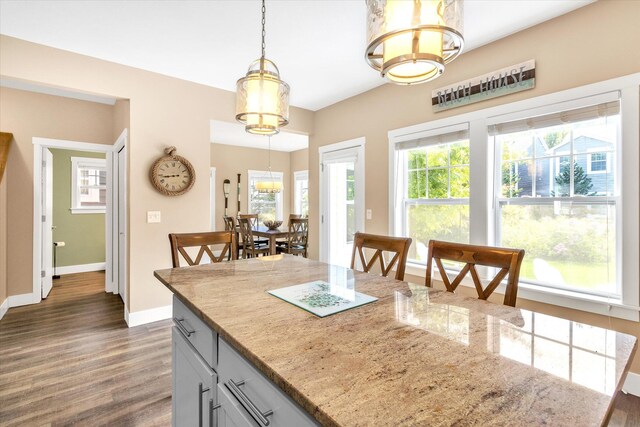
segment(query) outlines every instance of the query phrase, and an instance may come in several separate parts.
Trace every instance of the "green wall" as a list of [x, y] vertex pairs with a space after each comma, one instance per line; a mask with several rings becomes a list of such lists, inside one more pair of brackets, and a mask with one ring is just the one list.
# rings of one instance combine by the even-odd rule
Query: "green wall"
[[65, 241], [65, 247], [58, 248], [57, 257], [57, 266], [67, 266], [105, 262], [105, 214], [72, 214], [70, 210], [71, 204], [71, 157], [105, 158], [105, 153], [96, 153], [57, 149], [51, 149], [53, 156], [53, 225], [57, 228], [53, 229], [53, 241]]

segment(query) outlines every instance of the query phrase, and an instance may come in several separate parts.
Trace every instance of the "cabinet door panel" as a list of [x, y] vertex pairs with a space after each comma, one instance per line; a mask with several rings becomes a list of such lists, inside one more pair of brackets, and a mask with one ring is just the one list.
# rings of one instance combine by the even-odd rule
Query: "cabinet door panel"
[[172, 402], [173, 416], [173, 427], [205, 427], [210, 425], [209, 400], [212, 399], [217, 402], [216, 384], [217, 380], [216, 374], [198, 354], [194, 347], [187, 341], [178, 329], [174, 327], [172, 333], [173, 359], [173, 391]]
[[246, 413], [240, 405], [232, 396], [228, 395], [226, 390], [220, 385], [218, 385], [217, 395], [220, 406], [217, 411], [218, 423], [218, 427], [256, 427], [258, 426]]

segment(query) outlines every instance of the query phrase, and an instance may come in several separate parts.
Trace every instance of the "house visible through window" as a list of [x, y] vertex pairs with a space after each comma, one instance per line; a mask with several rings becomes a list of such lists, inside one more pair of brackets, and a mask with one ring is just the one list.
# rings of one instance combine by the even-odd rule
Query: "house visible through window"
[[106, 160], [95, 158], [72, 157], [72, 185], [71, 192], [72, 198], [71, 210], [73, 214], [90, 213], [104, 213], [106, 209], [106, 190], [107, 186], [106, 171]]
[[619, 101], [612, 102], [494, 125], [490, 130], [497, 151], [500, 179], [496, 184], [497, 231], [496, 242], [499, 246], [523, 248], [526, 252], [520, 275], [521, 281], [597, 294], [618, 295], [616, 260], [619, 256], [616, 236], [618, 200], [619, 193], [616, 186], [614, 154], [618, 143], [619, 115]]
[[283, 216], [282, 191], [278, 193], [259, 193], [255, 187], [255, 182], [268, 182], [273, 181], [282, 183], [283, 179], [283, 172], [253, 171], [248, 171], [248, 189], [249, 201], [248, 212], [259, 214], [259, 221], [270, 220], [282, 220]]

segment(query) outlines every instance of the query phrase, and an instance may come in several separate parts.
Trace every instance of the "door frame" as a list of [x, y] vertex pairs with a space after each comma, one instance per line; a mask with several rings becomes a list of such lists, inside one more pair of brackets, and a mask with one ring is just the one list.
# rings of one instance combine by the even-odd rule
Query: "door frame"
[[[107, 255], [107, 267], [108, 275], [105, 291], [118, 295], [120, 286], [119, 279], [119, 262], [120, 258], [119, 249], [119, 238], [120, 232], [119, 225], [119, 189], [118, 185], [119, 179], [119, 174], [115, 172], [120, 169], [118, 153], [123, 150], [124, 160], [124, 186], [125, 190], [124, 199], [125, 216], [124, 225], [125, 235], [128, 244], [128, 216], [127, 182], [128, 170], [127, 166], [128, 160], [128, 129], [124, 129], [112, 147], [111, 153], [107, 154], [108, 160], [107, 172], [109, 177], [108, 182], [111, 187], [111, 191], [107, 190], [107, 213], [110, 209], [110, 218], [104, 217], [108, 222], [108, 229], [106, 229]], [[126, 310], [128, 306], [127, 302], [128, 292], [127, 244], [125, 244], [124, 257], [124, 275], [125, 279], [123, 296], [121, 296]]]
[[216, 204], [216, 167], [210, 167], [210, 225], [211, 231], [216, 231], [216, 210], [215, 212]]
[[355, 171], [356, 187], [356, 191], [355, 202], [356, 206], [361, 206], [361, 210], [357, 214], [361, 221], [362, 229], [356, 231], [365, 232], [365, 169], [366, 165], [365, 160], [365, 146], [366, 140], [364, 136], [352, 139], [319, 147], [318, 146], [319, 160], [319, 210], [318, 222], [319, 226], [319, 260], [326, 263], [328, 259], [328, 242], [325, 242], [327, 232], [324, 219], [328, 194], [328, 190], [325, 186], [323, 158], [326, 154], [348, 149], [356, 149], [358, 162], [361, 166]]
[[[37, 137], [32, 137], [34, 169], [33, 176], [33, 240], [32, 259], [33, 263], [32, 274], [32, 303], [39, 303], [42, 299], [41, 295], [42, 247], [42, 205], [41, 201], [42, 193], [41, 184], [43, 169], [43, 150], [52, 148], [93, 152], [106, 153], [107, 173], [108, 177], [113, 175], [113, 154], [115, 146], [84, 142]], [[112, 240], [113, 195], [112, 180], [107, 179], [107, 205], [105, 215], [106, 251], [105, 292], [113, 292], [112, 267], [113, 263]], [[128, 132], [126, 128], [122, 135], [127, 136]], [[117, 293], [117, 286], [115, 292]]]

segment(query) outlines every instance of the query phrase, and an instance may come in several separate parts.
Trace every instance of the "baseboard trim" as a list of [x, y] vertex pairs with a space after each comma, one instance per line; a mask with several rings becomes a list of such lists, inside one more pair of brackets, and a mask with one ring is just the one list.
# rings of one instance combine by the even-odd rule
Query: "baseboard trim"
[[27, 305], [34, 304], [34, 297], [32, 293], [26, 293], [28, 294], [23, 294], [8, 296], [7, 299], [8, 304], [8, 308], [10, 308]]
[[0, 305], [0, 320], [1, 320], [8, 310], [9, 306], [8, 302], [8, 298], [6, 298]]
[[106, 262], [99, 263], [95, 263], [78, 265], [66, 266], [60, 266], [55, 268], [56, 274], [61, 275], [88, 272], [99, 271], [106, 269]]
[[160, 307], [130, 313], [128, 310], [125, 310], [125, 320], [129, 327], [133, 327], [158, 321], [172, 318], [173, 313], [171, 304], [166, 306]]
[[622, 388], [626, 393], [636, 396], [640, 397], [640, 374], [633, 373], [628, 371], [627, 377], [624, 384]]

